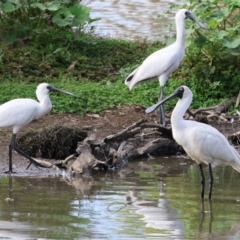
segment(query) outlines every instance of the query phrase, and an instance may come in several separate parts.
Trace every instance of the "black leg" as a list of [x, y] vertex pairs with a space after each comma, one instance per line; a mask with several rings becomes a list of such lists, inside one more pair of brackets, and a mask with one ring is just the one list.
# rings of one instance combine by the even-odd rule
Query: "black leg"
[[210, 176], [209, 183], [209, 200], [211, 200], [212, 190], [212, 188], [214, 180], [212, 172], [212, 168], [210, 163], [209, 165], [209, 172]]
[[13, 173], [17, 173], [15, 172], [13, 172], [12, 169], [12, 150], [13, 148], [12, 147], [14, 143], [16, 136], [17, 135], [13, 134], [11, 140], [11, 141], [9, 145], [9, 170], [3, 173], [11, 173], [9, 174]]
[[[163, 104], [159, 106], [159, 123], [164, 126], [166, 125], [165, 119], [164, 104]], [[163, 100], [163, 93], [164, 87], [160, 87], [160, 92], [158, 101], [159, 99], [159, 101]]]
[[204, 199], [204, 193], [205, 183], [205, 179], [202, 167], [202, 164], [199, 164], [199, 166], [201, 177], [201, 198]]
[[46, 167], [42, 165], [37, 162], [21, 150], [17, 148], [15, 142], [16, 138], [16, 134], [13, 134], [12, 137], [11, 142], [9, 146], [9, 171], [5, 172], [6, 173], [15, 173], [12, 170], [12, 150], [14, 150], [29, 160], [30, 160], [30, 163], [28, 167], [32, 164], [34, 164], [34, 166], [38, 168], [38, 166], [41, 167]]

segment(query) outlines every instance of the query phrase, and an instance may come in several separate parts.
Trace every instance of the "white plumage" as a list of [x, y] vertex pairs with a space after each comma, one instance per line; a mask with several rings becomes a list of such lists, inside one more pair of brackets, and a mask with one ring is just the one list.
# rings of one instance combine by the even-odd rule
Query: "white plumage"
[[[176, 30], [177, 32], [176, 37], [176, 41], [168, 47], [161, 49], [153, 53], [148, 57], [144, 60], [140, 67], [136, 69], [125, 79], [125, 83], [129, 88], [131, 90], [140, 82], [153, 79], [158, 78], [160, 85], [160, 90], [159, 101], [163, 99], [163, 89], [170, 74], [177, 69], [180, 63], [184, 56], [185, 50], [185, 20], [188, 18], [196, 22], [200, 27], [205, 28], [203, 24], [199, 22], [192, 16], [191, 12], [186, 9], [181, 9], [175, 14]], [[160, 110], [160, 124], [165, 125], [165, 119], [163, 105]]]
[[216, 129], [206, 124], [201, 123], [189, 120], [184, 120], [183, 117], [186, 111], [189, 107], [192, 101], [193, 94], [190, 89], [186, 86], [182, 86], [177, 89], [171, 95], [160, 102], [147, 109], [146, 112], [149, 113], [153, 111], [160, 105], [172, 98], [176, 97], [180, 98], [175, 107], [172, 113], [171, 118], [172, 129], [173, 137], [178, 144], [182, 146], [191, 159], [195, 160], [199, 166], [202, 178], [202, 199], [204, 195], [204, 184], [205, 180], [202, 169], [202, 163], [206, 163], [209, 167], [210, 175], [210, 184], [209, 199], [211, 199], [211, 193], [213, 181], [212, 171], [212, 167], [222, 164], [226, 164], [231, 166], [240, 173], [240, 155], [233, 146], [231, 146], [225, 136]]
[[29, 123], [33, 120], [41, 117], [46, 114], [51, 110], [52, 106], [51, 101], [49, 97], [49, 93], [53, 91], [60, 92], [67, 94], [72, 95], [71, 93], [57, 89], [46, 83], [42, 83], [37, 86], [36, 95], [39, 101], [39, 102], [32, 99], [16, 99], [9, 101], [5, 103], [0, 106], [0, 128], [13, 127], [13, 132], [12, 139], [9, 146], [9, 173], [12, 173], [12, 149], [13, 149], [30, 160], [36, 166], [42, 166], [39, 164], [26, 154], [16, 147], [15, 141], [17, 132], [21, 129], [20, 128]]

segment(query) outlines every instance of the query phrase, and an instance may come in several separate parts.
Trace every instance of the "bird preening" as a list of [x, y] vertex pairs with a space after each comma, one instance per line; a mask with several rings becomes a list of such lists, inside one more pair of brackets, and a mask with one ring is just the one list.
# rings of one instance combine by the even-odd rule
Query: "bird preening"
[[181, 145], [192, 160], [196, 161], [199, 166], [201, 177], [201, 184], [202, 188], [201, 193], [202, 200], [204, 197], [205, 179], [203, 171], [202, 164], [204, 163], [208, 165], [210, 177], [209, 184], [209, 192], [208, 197], [210, 201], [212, 194], [212, 188], [214, 179], [213, 177], [212, 168], [220, 164], [229, 165], [233, 167], [236, 171], [240, 172], [240, 155], [234, 147], [230, 145], [226, 137], [213, 127], [202, 123], [189, 120], [184, 120], [183, 116], [190, 105], [192, 101], [193, 95], [191, 90], [186, 86], [181, 86], [175, 90], [172, 94], [156, 104], [146, 109], [146, 113], [150, 113], [152, 112], [161, 105], [173, 98], [178, 97], [179, 99], [172, 113], [171, 118], [172, 131], [173, 137], [178, 144]]
[[16, 136], [18, 132], [21, 128], [35, 119], [39, 119], [50, 111], [52, 107], [51, 101], [49, 97], [49, 92], [59, 92], [64, 93], [69, 95], [73, 95], [72, 93], [58, 89], [46, 83], [42, 83], [37, 86], [36, 95], [39, 102], [32, 99], [26, 99], [28, 98], [20, 99], [16, 99], [9, 101], [5, 103], [0, 106], [0, 128], [12, 127], [13, 131], [11, 141], [9, 145], [9, 169], [6, 173], [13, 173], [12, 166], [12, 150], [14, 150], [21, 155], [25, 157], [33, 164], [37, 167], [45, 167], [37, 162], [32, 158], [25, 153], [16, 146]]
[[[141, 82], [158, 78], [160, 84], [160, 88], [159, 101], [163, 100], [163, 93], [164, 87], [167, 81], [170, 74], [177, 69], [180, 63], [184, 56], [185, 50], [185, 20], [189, 19], [197, 23], [202, 29], [206, 27], [201, 23], [193, 16], [191, 12], [186, 9], [181, 9], [175, 14], [176, 32], [176, 41], [172, 44], [168, 46], [153, 53], [144, 60], [142, 64], [129, 75], [125, 80], [125, 84], [132, 90], [134, 86]], [[165, 120], [164, 107], [162, 104], [160, 107], [160, 117], [159, 122], [161, 125], [165, 125]]]

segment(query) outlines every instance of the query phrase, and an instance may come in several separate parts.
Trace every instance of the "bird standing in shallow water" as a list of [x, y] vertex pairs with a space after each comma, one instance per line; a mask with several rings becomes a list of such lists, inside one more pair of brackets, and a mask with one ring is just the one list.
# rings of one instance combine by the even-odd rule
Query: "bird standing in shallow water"
[[[143, 81], [150, 80], [157, 78], [159, 79], [160, 87], [159, 101], [163, 100], [163, 93], [164, 87], [168, 78], [171, 73], [177, 69], [181, 61], [184, 56], [185, 50], [185, 20], [190, 19], [198, 24], [202, 28], [206, 27], [201, 23], [196, 20], [191, 13], [191, 12], [186, 9], [180, 9], [176, 14], [175, 18], [176, 26], [176, 41], [169, 46], [159, 50], [153, 53], [144, 60], [142, 64], [129, 75], [125, 80], [125, 84], [132, 90], [134, 86]], [[165, 126], [165, 119], [164, 108], [162, 104], [160, 107], [160, 124]]]
[[209, 185], [209, 200], [211, 199], [213, 182], [214, 180], [212, 172], [212, 167], [221, 164], [226, 164], [232, 166], [236, 171], [240, 172], [240, 156], [236, 149], [230, 145], [228, 141], [223, 134], [222, 134], [216, 129], [206, 124], [201, 123], [189, 120], [184, 120], [183, 117], [186, 111], [189, 107], [192, 101], [193, 94], [190, 89], [186, 86], [181, 86], [174, 91], [171, 95], [146, 110], [146, 113], [150, 113], [162, 104], [171, 99], [177, 96], [179, 99], [172, 113], [171, 118], [172, 129], [173, 137], [178, 144], [182, 146], [191, 159], [195, 160], [199, 166], [200, 171], [202, 180], [201, 181], [202, 188], [201, 195], [202, 200], [204, 196], [205, 178], [203, 172], [202, 163], [208, 164], [210, 176]]
[[36, 95], [39, 101], [39, 102], [32, 99], [16, 99], [9, 101], [5, 103], [0, 106], [0, 128], [13, 127], [13, 132], [11, 140], [9, 147], [9, 169], [6, 173], [13, 173], [12, 168], [12, 150], [14, 150], [20, 154], [28, 159], [36, 166], [44, 167], [29, 156], [21, 150], [17, 148], [15, 140], [16, 140], [16, 135], [20, 129], [25, 125], [29, 123], [33, 120], [42, 117], [50, 111], [52, 107], [51, 101], [49, 97], [49, 92], [61, 92], [66, 94], [73, 95], [73, 94], [56, 88], [46, 83], [42, 83], [37, 86]]

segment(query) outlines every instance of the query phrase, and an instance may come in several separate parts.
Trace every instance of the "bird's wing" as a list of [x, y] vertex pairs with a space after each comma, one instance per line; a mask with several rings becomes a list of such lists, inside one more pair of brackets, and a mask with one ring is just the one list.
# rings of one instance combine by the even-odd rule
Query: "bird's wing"
[[[216, 129], [208, 125], [203, 124], [199, 123], [193, 122], [195, 127], [189, 128], [189, 142], [186, 152], [190, 151], [190, 157], [199, 162], [211, 163], [213, 167], [219, 164], [231, 164], [232, 161], [236, 160], [234, 149], [229, 143], [225, 136]], [[239, 161], [240, 163], [240, 158]]]
[[156, 78], [165, 73], [172, 67], [174, 71], [177, 68], [182, 58], [182, 53], [180, 54], [175, 45], [171, 45], [171, 46], [165, 48], [157, 51], [152, 54], [144, 60], [140, 67], [136, 69], [126, 78], [125, 82], [127, 85], [127, 82], [131, 81], [138, 82], [150, 79]]
[[0, 108], [0, 127], [4, 127], [21, 126], [26, 124], [32, 121], [33, 120], [35, 115], [38, 108], [38, 103], [35, 101], [31, 99], [15, 99], [1, 105]]

